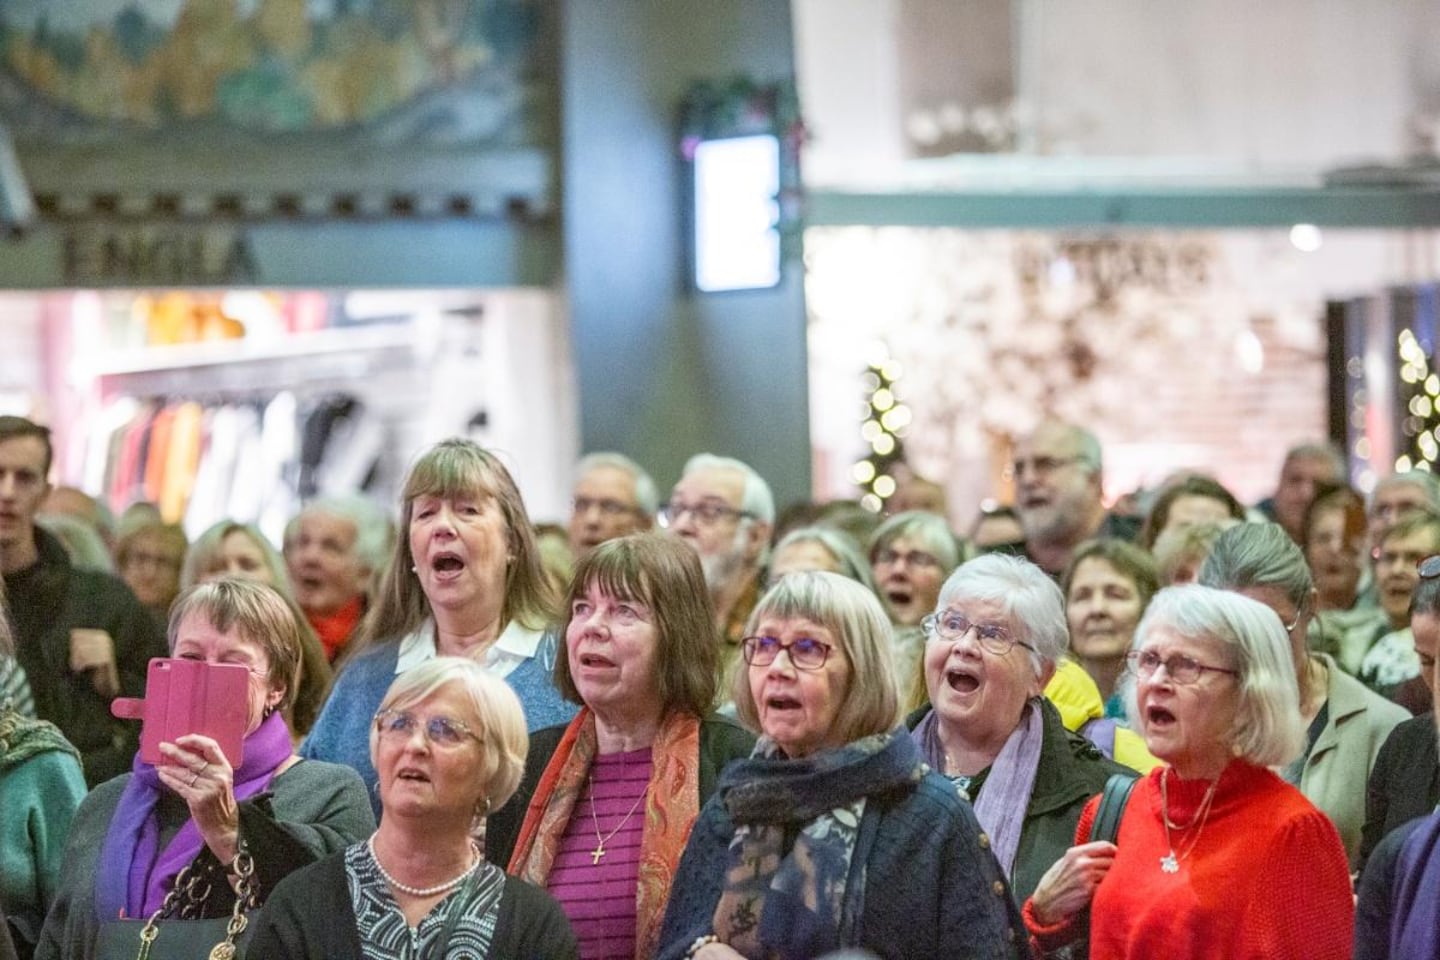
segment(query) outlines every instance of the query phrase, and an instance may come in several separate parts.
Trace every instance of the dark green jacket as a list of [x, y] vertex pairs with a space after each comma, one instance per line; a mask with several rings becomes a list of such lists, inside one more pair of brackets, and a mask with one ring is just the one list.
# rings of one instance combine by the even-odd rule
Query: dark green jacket
[[[1055, 707], [1046, 699], [1040, 698], [1042, 714], [1042, 745], [1029, 806], [1026, 812], [1011, 878], [1012, 890], [1018, 902], [1023, 904], [1033, 891], [1046, 871], [1075, 843], [1076, 828], [1085, 802], [1102, 791], [1109, 776], [1117, 773], [1135, 777], [1136, 771], [1108, 759], [1089, 741], [1065, 728]], [[928, 705], [911, 714], [905, 722], [912, 731], [930, 710]]]
[[[524, 776], [515, 794], [503, 807], [488, 818], [486, 826], [485, 855], [489, 861], [505, 869], [513, 852], [530, 800], [568, 725], [564, 724], [538, 730], [531, 735]], [[699, 804], [702, 808], [715, 789], [720, 772], [730, 761], [750, 756], [755, 740], [755, 736], [731, 720], [713, 714], [701, 721], [699, 743]]]

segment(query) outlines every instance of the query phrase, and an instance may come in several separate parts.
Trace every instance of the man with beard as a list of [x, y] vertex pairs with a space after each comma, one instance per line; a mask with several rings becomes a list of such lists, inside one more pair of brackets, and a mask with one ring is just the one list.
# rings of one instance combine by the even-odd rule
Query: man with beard
[[1102, 534], [1114, 536], [1120, 532], [1109, 530], [1102, 498], [1102, 464], [1100, 444], [1095, 436], [1083, 428], [1057, 420], [1046, 420], [1016, 444], [1013, 472], [1016, 489], [1016, 507], [1024, 531], [1027, 556], [1053, 577], [1058, 577], [1067, 566], [1077, 545]]
[[745, 624], [759, 597], [760, 580], [775, 517], [773, 496], [767, 483], [750, 466], [738, 460], [703, 453], [690, 458], [659, 517], [665, 528], [697, 550], [715, 611], [717, 632], [721, 643], [721, 677], [724, 681], [738, 657]]
[[573, 558], [577, 562], [602, 542], [652, 528], [657, 506], [658, 495], [653, 478], [632, 460], [618, 453], [599, 452], [587, 455], [580, 460], [576, 470], [577, 479], [573, 490], [571, 515], [567, 528], [569, 545]]
[[365, 613], [370, 586], [378, 581], [377, 573], [384, 569], [392, 542], [392, 525], [382, 510], [370, 501], [360, 496], [336, 496], [313, 500], [285, 527], [283, 556], [299, 605], [322, 643], [327, 659], [333, 662], [354, 635]]
[[1421, 561], [1440, 552], [1440, 514], [1427, 507], [1408, 516], [1389, 527], [1383, 535], [1375, 559], [1374, 573], [1380, 607], [1386, 614], [1391, 632], [1377, 640], [1361, 661], [1359, 677], [1366, 685], [1419, 714], [1430, 708], [1429, 691], [1420, 680], [1420, 665], [1409, 623], [1411, 599], [1420, 579], [1418, 568]]

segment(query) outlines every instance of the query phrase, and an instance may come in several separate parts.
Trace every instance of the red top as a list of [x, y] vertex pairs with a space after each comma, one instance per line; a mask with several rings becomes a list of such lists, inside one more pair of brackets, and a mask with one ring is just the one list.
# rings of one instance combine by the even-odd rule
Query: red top
[[332, 613], [322, 614], [306, 613], [307, 619], [323, 645], [327, 659], [333, 662], [337, 656], [350, 640], [365, 612], [364, 597], [358, 594], [351, 601]]
[[[1230, 960], [1326, 960], [1351, 957], [1354, 909], [1346, 855], [1334, 825], [1297, 790], [1266, 769], [1235, 760], [1223, 772], [1205, 826], [1170, 832], [1177, 856], [1188, 850], [1175, 873], [1163, 872], [1160, 860], [1170, 851], [1161, 817], [1160, 777], [1167, 768], [1158, 768], [1136, 783], [1120, 827], [1114, 864], [1097, 889], [1091, 911], [1090, 960], [1210, 960], [1221, 956]], [[1168, 784], [1170, 822], [1189, 825], [1209, 785], [1204, 781], [1184, 781], [1172, 772]], [[1053, 950], [1075, 937], [1075, 918], [1047, 928], [1035, 920], [1032, 899], [1023, 906], [1026, 923], [1040, 950]], [[1099, 797], [1088, 802], [1077, 827], [1076, 843], [1087, 842]]]

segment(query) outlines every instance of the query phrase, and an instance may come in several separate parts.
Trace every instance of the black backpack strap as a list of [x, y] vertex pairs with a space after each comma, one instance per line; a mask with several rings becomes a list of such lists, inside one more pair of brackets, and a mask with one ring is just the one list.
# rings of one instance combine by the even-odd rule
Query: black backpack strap
[[1116, 843], [1119, 828], [1129, 797], [1136, 781], [1135, 777], [1123, 774], [1112, 774], [1106, 782], [1089, 835], [1089, 841], [1106, 841], [1112, 843]]

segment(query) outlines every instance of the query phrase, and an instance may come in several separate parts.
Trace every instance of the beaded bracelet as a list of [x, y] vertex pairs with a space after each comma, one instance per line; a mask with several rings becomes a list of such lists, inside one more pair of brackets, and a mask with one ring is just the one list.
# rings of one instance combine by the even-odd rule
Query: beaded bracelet
[[685, 954], [686, 958], [694, 958], [699, 952], [703, 948], [707, 945], [720, 942], [720, 938], [714, 934], [709, 934], [697, 938], [691, 945]]

